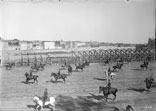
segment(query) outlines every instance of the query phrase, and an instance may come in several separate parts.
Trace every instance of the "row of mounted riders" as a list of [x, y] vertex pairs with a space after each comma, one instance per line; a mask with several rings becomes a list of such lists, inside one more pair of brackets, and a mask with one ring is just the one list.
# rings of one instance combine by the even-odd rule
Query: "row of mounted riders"
[[[31, 66], [31, 70], [34, 71], [36, 71], [43, 70], [45, 66], [45, 64], [41, 63], [39, 65], [36, 63], [35, 62], [33, 66]], [[117, 62], [117, 65], [113, 66], [113, 70], [115, 71], [116, 69], [123, 70], [120, 68], [122, 68], [124, 61], [121, 57]], [[87, 61], [84, 62], [84, 63], [77, 65], [75, 63], [76, 70], [81, 69], [79, 70], [83, 71], [83, 69], [85, 66], [85, 65], [89, 66], [89, 62]], [[9, 62], [3, 66], [7, 67], [6, 68], [6, 70], [10, 70], [11, 68], [15, 66], [15, 62]], [[146, 59], [142, 65], [141, 63], [140, 67], [143, 69], [147, 69], [148, 67], [148, 62]], [[104, 59], [106, 60], [102, 61], [105, 65], [110, 63], [110, 59]], [[65, 69], [66, 65], [67, 64], [63, 65], [62, 64], [62, 69]]]
[[[67, 76], [71, 75], [73, 71], [73, 69], [70, 64], [69, 66], [62, 65], [58, 72], [58, 73], [51, 72], [53, 73], [51, 73], [51, 77], [54, 77], [56, 82], [58, 79], [62, 79], [65, 84], [65, 78], [66, 80]], [[26, 81], [24, 82], [29, 83], [30, 80], [34, 80], [34, 84], [36, 81], [38, 84], [38, 79], [37, 81], [38, 75], [34, 75], [32, 74], [33, 70], [40, 70], [38, 69], [43, 68], [43, 70], [45, 65], [41, 65], [39, 66], [31, 67], [30, 72], [30, 73], [27, 72], [24, 74], [26, 78]], [[76, 65], [75, 63], [75, 70], [78, 71], [80, 69], [82, 72], [84, 67], [85, 69], [85, 66], [89, 66], [90, 63], [87, 61], [83, 62], [82, 64]], [[65, 70], [67, 66], [68, 74], [61, 74], [60, 70], [62, 70], [62, 68], [65, 68]]]
[[[117, 62], [117, 64], [112, 67], [113, 69], [113, 71], [117, 71], [117, 69], [120, 70], [122, 70], [122, 67], [124, 63], [124, 61], [121, 57]], [[140, 65], [140, 68], [145, 69], [147, 70], [148, 68], [149, 63], [148, 60], [146, 60], [143, 62], [144, 63]], [[107, 60], [103, 61], [105, 65], [108, 64], [109, 66], [110, 60], [111, 59], [105, 59]]]
[[[31, 66], [31, 70], [35, 71], [39, 71], [40, 69], [44, 69], [45, 65], [46, 64], [41, 63], [39, 64], [35, 63], [33, 64], [35, 65]], [[6, 69], [6, 70], [10, 70], [11, 69], [14, 67], [15, 67], [15, 62], [9, 62], [4, 65]]]

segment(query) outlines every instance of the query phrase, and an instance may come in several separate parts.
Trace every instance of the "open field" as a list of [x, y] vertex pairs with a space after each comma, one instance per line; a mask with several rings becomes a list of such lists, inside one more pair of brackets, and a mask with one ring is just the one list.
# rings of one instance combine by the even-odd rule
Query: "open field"
[[[156, 89], [151, 89], [150, 92], [145, 91], [141, 92], [145, 87], [144, 79], [149, 75], [153, 75], [156, 81], [156, 62], [150, 62], [148, 70], [141, 70], [140, 67], [141, 62], [132, 62], [123, 66], [123, 71], [116, 72], [116, 75], [112, 81], [112, 87], [118, 88], [117, 97], [115, 102], [109, 99], [107, 103], [102, 99], [103, 93], [99, 94], [99, 86], [104, 86], [107, 82], [101, 80], [105, 78], [103, 71], [109, 67], [100, 64], [94, 63], [90, 64], [90, 66], [85, 68], [83, 72], [73, 72], [72, 75], [67, 77], [65, 85], [60, 79], [56, 84], [50, 81], [51, 77], [50, 76], [51, 72], [57, 72], [59, 66], [51, 65], [46, 66], [44, 71], [34, 72], [33, 74], [39, 75], [39, 83], [31, 84], [29, 85], [24, 83], [25, 79], [24, 74], [27, 71], [29, 71], [30, 67], [17, 67], [10, 70], [5, 70], [5, 68], [1, 68], [0, 78], [1, 80], [0, 85], [1, 83], [0, 93], [1, 91], [0, 100], [0, 111], [32, 111], [34, 110], [33, 106], [34, 104], [32, 100], [33, 96], [36, 95], [42, 96], [45, 87], [48, 87], [49, 96], [55, 96], [57, 101], [56, 106], [57, 111], [114, 111], [114, 108], [117, 107], [122, 111], [124, 111], [125, 107], [129, 104], [133, 106], [134, 111], [156, 111]], [[67, 73], [67, 71], [62, 71], [62, 73]], [[113, 95], [108, 97], [113, 99]], [[74, 65], [72, 69], [75, 69]], [[129, 88], [134, 90], [128, 90]], [[110, 64], [113, 65], [114, 63]]]

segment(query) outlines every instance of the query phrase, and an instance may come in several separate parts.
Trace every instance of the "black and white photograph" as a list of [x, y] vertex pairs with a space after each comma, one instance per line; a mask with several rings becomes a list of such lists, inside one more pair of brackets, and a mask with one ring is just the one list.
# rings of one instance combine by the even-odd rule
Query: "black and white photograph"
[[156, 111], [156, 0], [0, 0], [0, 111]]

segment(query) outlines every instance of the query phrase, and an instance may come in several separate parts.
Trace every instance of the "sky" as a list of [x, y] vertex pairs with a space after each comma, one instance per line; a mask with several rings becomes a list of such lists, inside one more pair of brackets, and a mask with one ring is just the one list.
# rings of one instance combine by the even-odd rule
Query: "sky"
[[117, 43], [147, 43], [149, 37], [155, 37], [155, 0], [131, 0], [127, 2], [126, 0], [103, 0], [103, 2], [41, 2], [37, 3], [27, 2], [0, 2], [0, 36], [5, 39], [9, 39], [30, 40], [47, 40], [54, 41], [56, 40], [73, 41], [77, 40], [82, 41], [93, 41]]

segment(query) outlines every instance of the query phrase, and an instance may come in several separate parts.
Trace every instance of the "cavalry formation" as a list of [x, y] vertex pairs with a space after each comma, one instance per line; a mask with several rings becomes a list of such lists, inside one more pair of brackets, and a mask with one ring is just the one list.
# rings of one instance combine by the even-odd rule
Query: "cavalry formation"
[[[104, 72], [107, 82], [106, 86], [99, 86], [99, 93], [103, 93], [105, 101], [108, 101], [108, 96], [112, 94], [114, 97], [112, 100], [114, 101], [116, 98], [118, 91], [119, 91], [118, 88], [112, 87], [110, 82], [114, 80], [113, 76], [116, 75], [115, 72], [123, 71], [122, 67], [126, 64], [127, 60], [126, 63], [121, 57], [119, 60], [114, 63], [116, 64], [110, 63], [112, 62], [108, 59], [107, 58], [104, 62], [104, 68], [105, 66], [110, 67], [106, 70], [104, 70]], [[66, 78], [67, 80], [68, 76], [72, 76], [73, 72], [78, 72], [82, 73], [83, 72], [85, 68], [89, 68], [90, 64], [90, 61], [88, 60], [84, 60], [86, 61], [76, 63], [71, 65], [72, 64], [65, 64], [65, 63], [60, 66], [58, 66], [58, 72], [52, 72], [49, 75], [53, 81], [57, 82], [59, 79], [63, 81], [64, 85], [66, 82]], [[29, 84], [32, 79], [34, 84], [40, 82], [38, 81], [39, 75], [36, 74], [38, 73], [32, 74], [35, 72], [44, 71], [46, 66], [46, 64], [41, 62], [39, 63], [35, 63], [31, 65], [29, 71], [28, 71], [24, 74], [25, 78], [25, 83], [28, 84]], [[44, 97], [40, 97], [36, 95], [35, 95], [33, 99], [33, 100], [36, 104], [36, 110], [43, 109], [44, 106], [51, 106], [49, 107], [53, 110], [55, 110], [55, 98], [53, 97], [47, 97], [46, 100], [43, 100]], [[144, 79], [146, 80], [144, 80], [146, 87], [147, 91], [150, 91], [150, 88], [156, 88], [156, 82], [155, 82], [153, 77], [151, 76]], [[148, 70], [148, 68], [150, 61], [145, 60], [140, 66], [138, 66], [142, 71], [147, 70]], [[9, 64], [5, 65], [6, 69], [7, 70], [11, 69], [14, 65], [13, 63], [7, 63]], [[61, 73], [62, 69], [63, 70], [67, 71], [67, 73]], [[129, 60], [128, 64], [130, 62]]]

